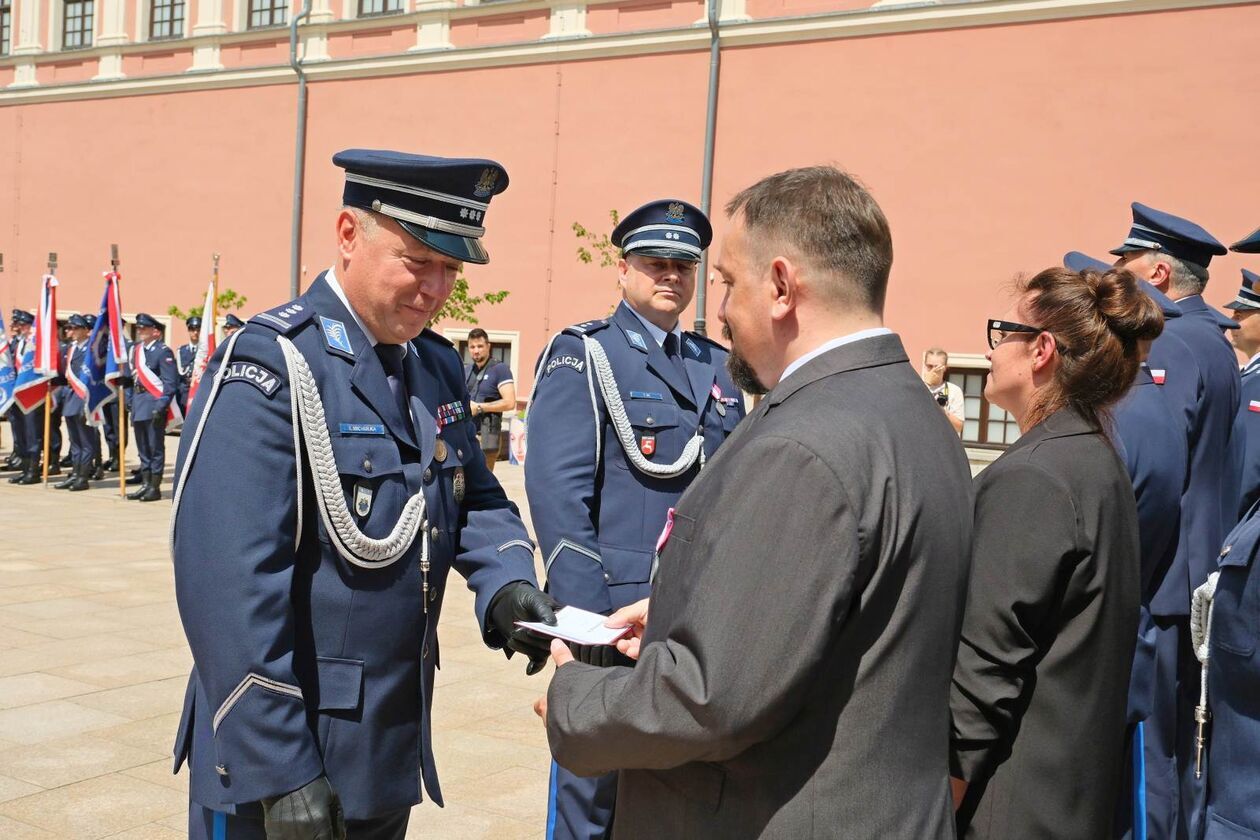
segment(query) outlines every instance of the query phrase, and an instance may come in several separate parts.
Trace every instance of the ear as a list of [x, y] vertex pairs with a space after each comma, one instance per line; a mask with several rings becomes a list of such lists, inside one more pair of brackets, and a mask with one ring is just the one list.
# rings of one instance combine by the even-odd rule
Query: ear
[[628, 261], [623, 257], [618, 259], [616, 264], [618, 275], [618, 284], [624, 293], [628, 280], [628, 276], [630, 268]]
[[772, 320], [782, 320], [788, 317], [794, 310], [798, 301], [799, 288], [797, 267], [786, 257], [778, 256], [772, 259], [769, 268], [769, 285], [772, 302], [770, 313]]
[[1167, 292], [1170, 285], [1171, 277], [1171, 270], [1170, 266], [1166, 261], [1155, 258], [1151, 276], [1150, 283], [1162, 291]]
[[345, 260], [350, 258], [359, 240], [359, 229], [357, 219], [348, 209], [342, 209], [336, 219], [336, 234], [339, 253]]
[[1041, 332], [1032, 343], [1033, 369], [1033, 373], [1050, 373], [1052, 365], [1058, 362], [1058, 353], [1056, 343], [1051, 333]]

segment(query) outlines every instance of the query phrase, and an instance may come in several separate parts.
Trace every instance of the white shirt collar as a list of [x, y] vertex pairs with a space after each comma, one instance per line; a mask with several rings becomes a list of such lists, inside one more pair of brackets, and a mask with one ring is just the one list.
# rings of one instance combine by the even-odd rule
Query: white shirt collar
[[847, 344], [878, 336], [891, 334], [891, 330], [885, 327], [879, 327], [860, 331], [833, 339], [799, 357], [786, 367], [779, 381], [783, 381], [791, 374], [814, 358], [828, 351]]
[[1243, 369], [1249, 368], [1257, 363], [1260, 359], [1260, 351], [1250, 358], [1248, 362], [1243, 366]]
[[[646, 319], [631, 306], [627, 302], [626, 307], [640, 321], [656, 342], [658, 346], [663, 347], [664, 338], [668, 333]], [[675, 327], [669, 331], [675, 335], [678, 342], [679, 350], [681, 354], [682, 340], [680, 325], [676, 323]]]
[[350, 304], [336, 276], [334, 267], [330, 267], [327, 272], [325, 278], [330, 287], [349, 312], [363, 334], [374, 348], [379, 342]]

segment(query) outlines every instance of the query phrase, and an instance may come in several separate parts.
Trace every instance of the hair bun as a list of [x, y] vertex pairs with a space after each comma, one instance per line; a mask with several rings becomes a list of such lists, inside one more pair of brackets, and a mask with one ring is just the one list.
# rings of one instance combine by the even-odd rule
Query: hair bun
[[1163, 315], [1157, 303], [1141, 290], [1138, 279], [1131, 271], [1121, 268], [1114, 268], [1105, 272], [1087, 270], [1080, 273], [1093, 295], [1098, 312], [1112, 332], [1123, 341], [1152, 340], [1159, 336], [1163, 328]]

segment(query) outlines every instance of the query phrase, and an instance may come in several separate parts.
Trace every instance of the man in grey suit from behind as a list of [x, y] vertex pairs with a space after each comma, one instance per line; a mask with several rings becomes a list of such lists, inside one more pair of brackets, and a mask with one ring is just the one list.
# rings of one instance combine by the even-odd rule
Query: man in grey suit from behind
[[878, 205], [856, 181], [830, 166], [777, 173], [742, 192], [726, 207], [730, 220], [718, 267], [726, 288], [721, 312], [735, 382], [750, 392], [768, 392], [677, 504], [649, 600], [636, 606], [642, 637], [621, 647], [639, 655], [636, 667], [597, 668], [575, 662], [561, 643], [552, 644], [557, 665], [544, 713], [555, 760], [579, 775], [621, 770], [613, 835], [618, 838], [953, 838], [954, 824], [948, 783], [949, 691], [966, 589], [971, 515], [969, 470], [958, 438], [912, 369], [899, 338], [881, 325], [892, 250], [888, 225]]

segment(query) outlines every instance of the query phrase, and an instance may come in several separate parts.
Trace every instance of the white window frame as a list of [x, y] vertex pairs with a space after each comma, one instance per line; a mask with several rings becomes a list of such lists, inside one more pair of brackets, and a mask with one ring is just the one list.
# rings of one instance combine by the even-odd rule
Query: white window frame
[[[510, 359], [509, 363], [513, 376], [514, 381], [519, 382], [520, 378], [520, 331], [498, 330], [480, 327], [485, 330], [491, 343], [510, 343]], [[441, 334], [454, 343], [466, 341], [471, 330], [476, 329], [479, 325], [442, 328]], [[523, 401], [523, 395], [517, 386], [517, 402]]]

